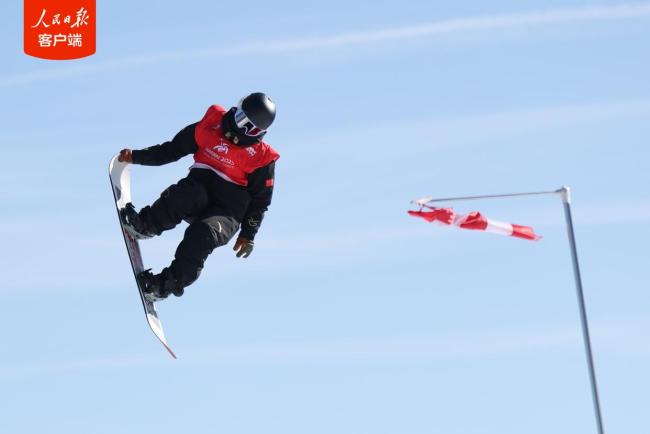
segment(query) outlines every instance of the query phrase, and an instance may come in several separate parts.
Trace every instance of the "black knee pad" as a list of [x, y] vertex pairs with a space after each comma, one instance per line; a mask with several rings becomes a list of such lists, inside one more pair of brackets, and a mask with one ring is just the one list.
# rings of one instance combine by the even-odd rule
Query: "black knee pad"
[[183, 243], [187, 243], [189, 249], [197, 256], [206, 257], [211, 253], [213, 249], [221, 245], [220, 240], [219, 232], [214, 230], [212, 227], [200, 221], [196, 221], [188, 226], [185, 232]]
[[210, 222], [210, 224], [203, 222], [201, 222], [209, 228], [216, 243], [216, 247], [222, 246], [228, 243], [232, 236], [227, 225], [227, 222], [218, 221], [214, 222]]

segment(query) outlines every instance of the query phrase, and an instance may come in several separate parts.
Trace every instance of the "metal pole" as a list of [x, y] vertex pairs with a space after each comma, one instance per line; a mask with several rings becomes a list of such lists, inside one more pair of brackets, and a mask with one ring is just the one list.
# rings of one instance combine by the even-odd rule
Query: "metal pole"
[[587, 360], [589, 372], [593, 404], [599, 434], [604, 434], [604, 431], [595, 371], [589, 331], [579, 265], [571, 212], [571, 203], [570, 188], [566, 186], [557, 191], [562, 197], [564, 208], [571, 253], [573, 268], [581, 321], [583, 338]]
[[421, 203], [423, 204], [435, 202], [445, 202], [449, 201], [470, 200], [497, 198], [515, 197], [537, 195], [542, 195], [555, 194], [559, 193], [559, 190], [555, 191], [551, 191], [533, 192], [522, 193], [500, 194], [489, 195], [473, 196], [458, 197], [444, 198], [426, 198], [426, 200], [412, 201], [412, 203]]
[[598, 434], [604, 434], [600, 404], [590, 338], [580, 271], [579, 266], [570, 205], [571, 201], [569, 186], [563, 186], [561, 189], [551, 191], [487, 195], [444, 198], [426, 198], [411, 202], [421, 205], [425, 205], [429, 203], [438, 202], [500, 198], [539, 195], [558, 194], [562, 197], [570, 247], [576, 288], [580, 313], [582, 332], [588, 366], [594, 411], [595, 412]]

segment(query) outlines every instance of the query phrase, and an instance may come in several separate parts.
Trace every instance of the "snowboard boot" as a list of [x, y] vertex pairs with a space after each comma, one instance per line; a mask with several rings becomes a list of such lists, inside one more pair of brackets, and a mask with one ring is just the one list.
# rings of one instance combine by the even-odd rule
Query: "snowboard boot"
[[150, 268], [141, 272], [137, 275], [137, 279], [146, 299], [152, 302], [160, 301], [166, 298], [171, 294], [173, 294], [179, 297], [184, 293], [184, 288], [178, 288], [177, 282], [165, 273], [163, 273], [156, 275], [152, 274]]
[[153, 237], [154, 234], [149, 231], [140, 216], [131, 202], [129, 202], [120, 211], [120, 218], [125, 228], [130, 235], [136, 239], [144, 239]]

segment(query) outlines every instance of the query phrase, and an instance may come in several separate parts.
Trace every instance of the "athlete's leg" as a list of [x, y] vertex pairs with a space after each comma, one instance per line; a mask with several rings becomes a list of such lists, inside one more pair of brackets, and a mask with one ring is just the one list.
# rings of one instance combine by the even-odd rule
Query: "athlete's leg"
[[148, 233], [158, 235], [162, 232], [173, 228], [186, 217], [200, 213], [207, 206], [209, 199], [208, 194], [203, 184], [196, 180], [188, 177], [182, 179], [177, 183], [169, 187], [161, 193], [160, 197], [150, 206], [144, 207], [139, 213], [145, 229]]
[[169, 267], [164, 268], [160, 274], [155, 276], [163, 294], [173, 293], [178, 296], [183, 294], [184, 288], [196, 281], [202, 270], [206, 259], [215, 248], [227, 244], [236, 233], [239, 227], [239, 222], [233, 217], [219, 208], [208, 208], [207, 212], [187, 227], [184, 236], [175, 253], [175, 257]]

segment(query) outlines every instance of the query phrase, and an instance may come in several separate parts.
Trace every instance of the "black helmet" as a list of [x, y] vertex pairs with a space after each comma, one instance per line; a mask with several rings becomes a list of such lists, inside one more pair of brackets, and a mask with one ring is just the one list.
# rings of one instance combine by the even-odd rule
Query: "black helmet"
[[270, 125], [273, 123], [276, 113], [276, 107], [272, 100], [264, 93], [257, 92], [251, 94], [240, 100], [239, 104], [228, 111], [224, 117], [223, 122], [223, 128], [226, 137], [232, 140], [234, 144], [242, 146], [250, 146], [261, 141]]

